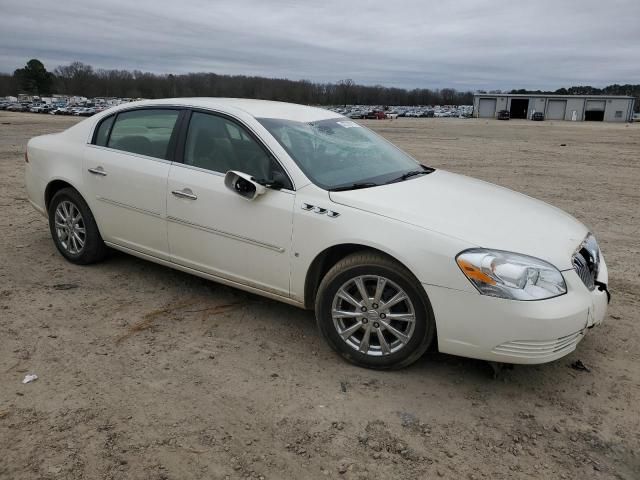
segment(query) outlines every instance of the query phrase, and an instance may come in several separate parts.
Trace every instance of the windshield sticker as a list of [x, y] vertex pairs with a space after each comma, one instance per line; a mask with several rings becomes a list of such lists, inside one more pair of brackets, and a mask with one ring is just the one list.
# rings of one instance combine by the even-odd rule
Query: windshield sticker
[[345, 128], [360, 128], [361, 126], [355, 122], [351, 121], [337, 121], [336, 123], [340, 125]]

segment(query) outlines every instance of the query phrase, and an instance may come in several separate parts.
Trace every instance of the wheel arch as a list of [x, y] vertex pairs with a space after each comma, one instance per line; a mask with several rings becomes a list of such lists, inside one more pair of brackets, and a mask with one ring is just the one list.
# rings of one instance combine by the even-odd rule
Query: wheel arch
[[56, 193], [61, 190], [65, 188], [71, 188], [75, 190], [80, 196], [84, 197], [76, 187], [71, 183], [67, 180], [58, 178], [52, 180], [46, 185], [44, 194], [45, 208], [48, 213], [51, 200]]
[[366, 250], [375, 252], [385, 256], [402, 266], [415, 277], [415, 275], [408, 266], [395, 257], [377, 248], [362, 244], [354, 243], [344, 243], [331, 246], [322, 251], [314, 258], [309, 267], [305, 278], [304, 293], [304, 304], [305, 308], [310, 309], [314, 308], [318, 288], [325, 275], [335, 264], [348, 255], [357, 252]]

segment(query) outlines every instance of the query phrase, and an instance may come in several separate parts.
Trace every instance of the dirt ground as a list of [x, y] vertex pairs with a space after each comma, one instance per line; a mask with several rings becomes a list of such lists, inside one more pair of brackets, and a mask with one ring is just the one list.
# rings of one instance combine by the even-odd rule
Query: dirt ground
[[[67, 117], [0, 112], [0, 479], [221, 479], [225, 478], [462, 479], [640, 479], [640, 241], [640, 125], [441, 119], [406, 119], [364, 122], [427, 164], [491, 181], [552, 203], [576, 216], [595, 231], [608, 262], [613, 300], [604, 325], [589, 332], [574, 354], [550, 364], [505, 370], [495, 380], [487, 363], [429, 352], [412, 367], [397, 372], [375, 372], [347, 365], [324, 344], [316, 330], [313, 314], [118, 253], [101, 264], [83, 268], [66, 262], [55, 250], [45, 220], [28, 204], [23, 184], [24, 143], [32, 136], [59, 131], [79, 120]], [[24, 386], [21, 382], [27, 373], [36, 373], [40, 379]], [[589, 371], [569, 368], [580, 359]]]

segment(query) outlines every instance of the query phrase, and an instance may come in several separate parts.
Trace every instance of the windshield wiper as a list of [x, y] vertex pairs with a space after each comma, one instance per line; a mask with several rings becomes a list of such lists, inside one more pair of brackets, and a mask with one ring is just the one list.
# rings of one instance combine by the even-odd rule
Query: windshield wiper
[[354, 183], [349, 185], [345, 185], [332, 188], [329, 189], [329, 191], [337, 192], [338, 191], [344, 191], [360, 189], [378, 186], [379, 184], [372, 182], [362, 182], [358, 183]]
[[414, 170], [407, 172], [402, 175], [387, 182], [387, 184], [391, 183], [400, 182], [408, 179], [415, 176], [427, 174], [431, 173], [435, 170], [426, 166], [421, 166], [422, 170]]

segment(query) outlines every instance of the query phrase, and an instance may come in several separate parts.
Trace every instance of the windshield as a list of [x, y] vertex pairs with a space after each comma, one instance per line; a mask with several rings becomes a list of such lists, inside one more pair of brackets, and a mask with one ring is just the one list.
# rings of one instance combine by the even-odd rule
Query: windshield
[[307, 123], [287, 120], [262, 118], [258, 120], [282, 146], [314, 184], [327, 190], [369, 187], [405, 179], [400, 177], [410, 172], [429, 173], [417, 161], [368, 129], [346, 118], [337, 118]]

